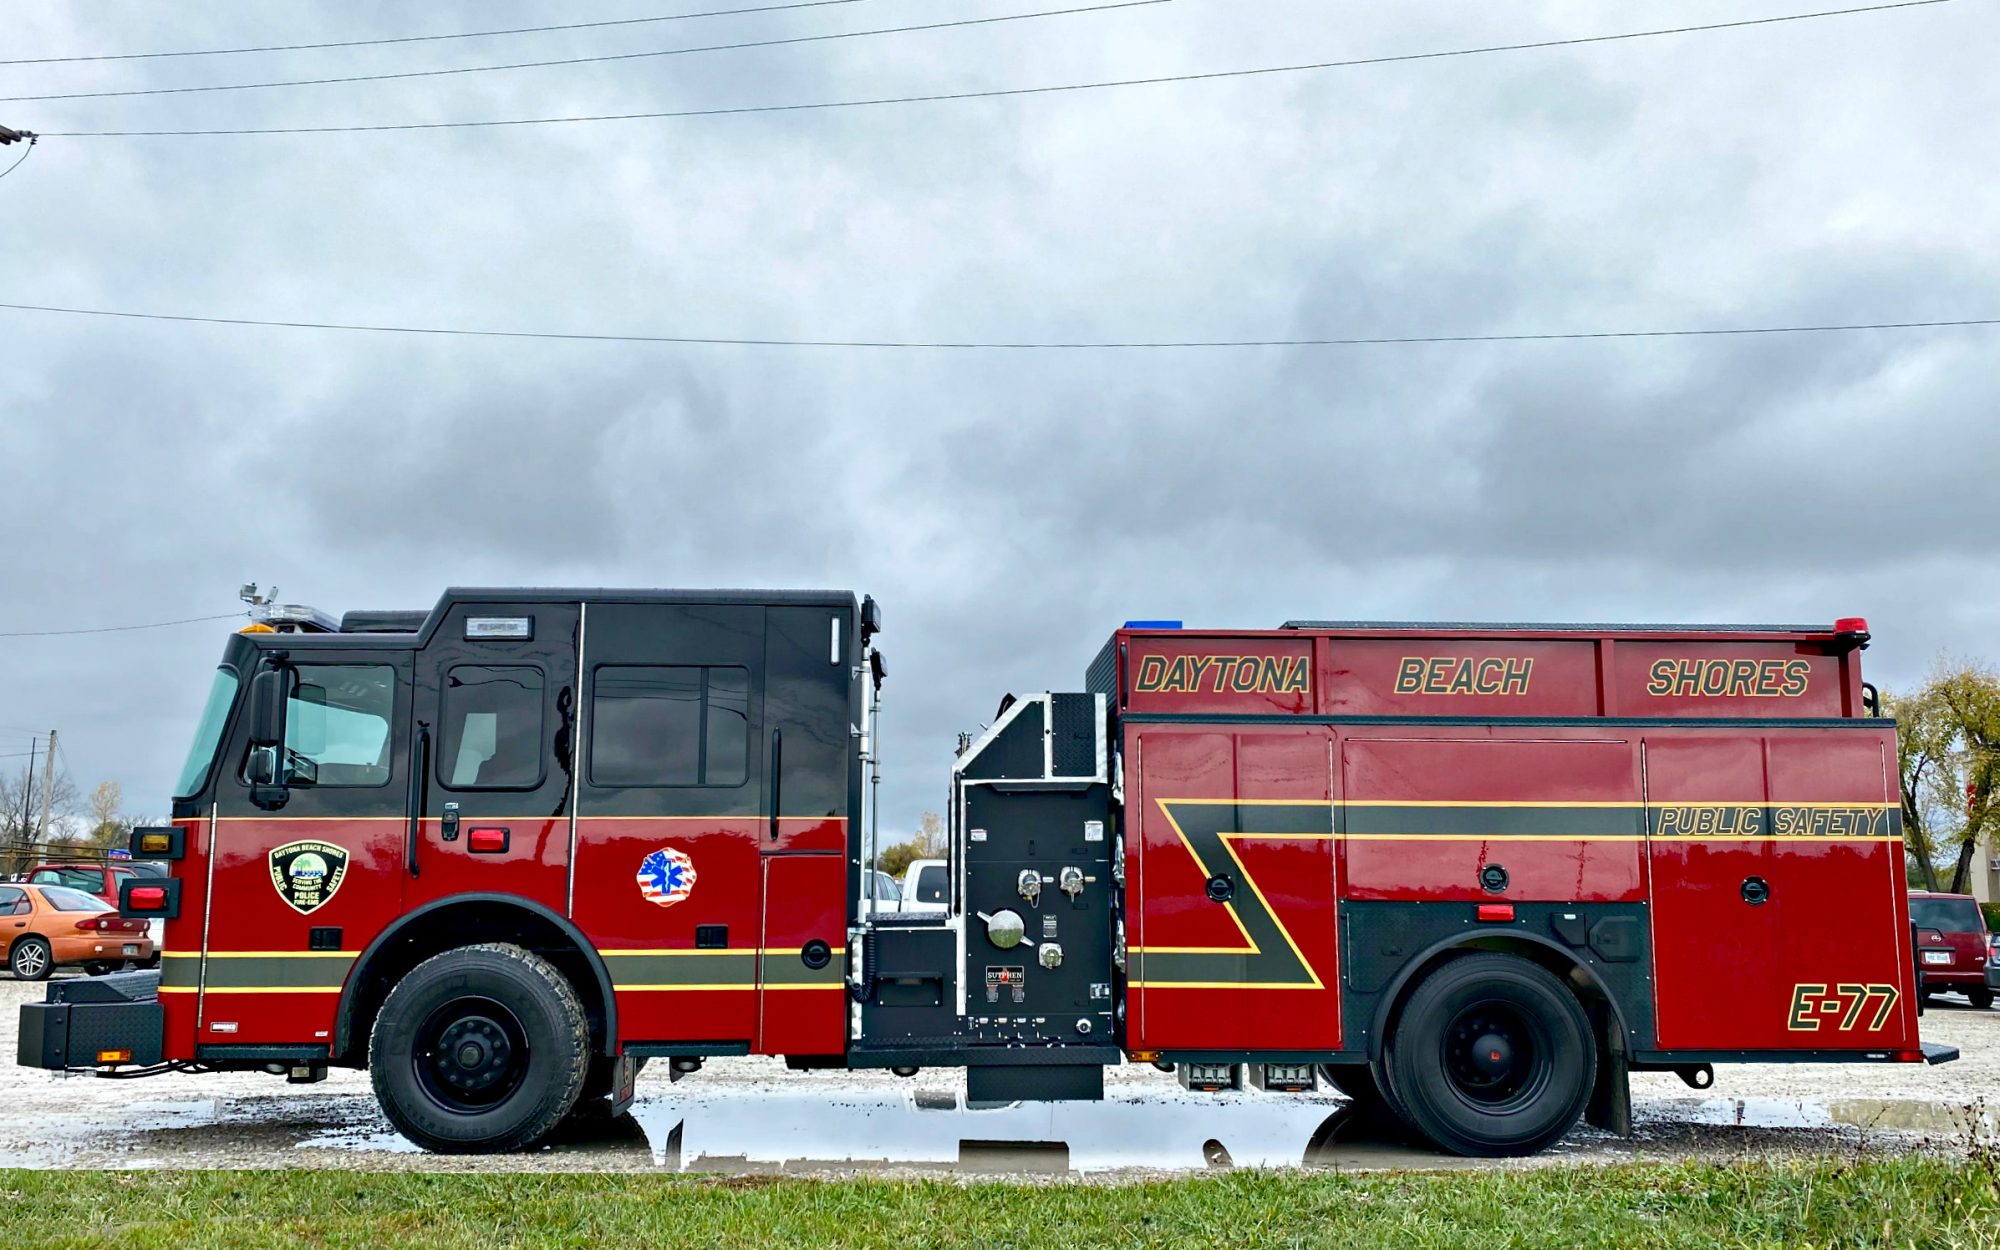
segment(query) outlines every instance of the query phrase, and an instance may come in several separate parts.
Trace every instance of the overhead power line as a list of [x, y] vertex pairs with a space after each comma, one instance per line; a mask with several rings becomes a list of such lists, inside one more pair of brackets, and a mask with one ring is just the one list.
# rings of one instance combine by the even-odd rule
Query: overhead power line
[[827, 7], [865, 2], [869, 0], [804, 0], [795, 2], [677, 14], [524, 27], [357, 40], [185, 50], [0, 59], [0, 66], [92, 62], [215, 56], [369, 47], [491, 37], [565, 32]]
[[139, 624], [85, 628], [0, 632], [1, 639], [84, 635], [139, 631], [183, 625], [242, 618], [246, 614], [240, 612]]
[[44, 137], [192, 137], [397, 132], [691, 118], [811, 111], [1032, 96], [1290, 74], [1357, 67], [1609, 43], [1657, 37], [1766, 26], [1774, 24], [1932, 6], [1957, 0], [1898, 0], [1894, 3], [1602, 35], [1255, 68], [1040, 86], [799, 103], [570, 116], [439, 122], [187, 129], [44, 131]]
[[698, 46], [487, 65], [361, 75], [222, 84], [0, 97], [2, 103], [136, 97], [294, 87], [365, 83], [626, 61], [726, 51], [758, 49], [969, 27], [1159, 5], [1174, 0], [1114, 0], [1110, 2], [1068, 8], [880, 28]]
[[1013, 351], [1038, 350], [1141, 350], [1348, 347], [1432, 344], [1504, 343], [1790, 335], [1875, 331], [1944, 329], [2000, 326], [1999, 318], [1676, 329], [1297, 338], [1073, 341], [741, 337], [534, 331], [220, 317], [0, 303], [1, 310], [192, 324], [408, 335], [666, 345], [924, 350]]

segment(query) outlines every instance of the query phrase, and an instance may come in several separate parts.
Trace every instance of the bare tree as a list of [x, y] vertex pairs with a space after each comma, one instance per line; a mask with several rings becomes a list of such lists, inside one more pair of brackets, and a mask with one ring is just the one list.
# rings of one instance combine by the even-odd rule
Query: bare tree
[[123, 799], [122, 788], [117, 781], [105, 780], [94, 787], [89, 797], [90, 827], [86, 840], [92, 845], [102, 849], [123, 845], [133, 823], [122, 815]]
[[936, 812], [924, 812], [920, 818], [918, 829], [908, 840], [885, 847], [877, 854], [877, 868], [893, 876], [900, 877], [912, 862], [921, 859], [943, 858], [947, 850], [947, 837], [942, 817]]

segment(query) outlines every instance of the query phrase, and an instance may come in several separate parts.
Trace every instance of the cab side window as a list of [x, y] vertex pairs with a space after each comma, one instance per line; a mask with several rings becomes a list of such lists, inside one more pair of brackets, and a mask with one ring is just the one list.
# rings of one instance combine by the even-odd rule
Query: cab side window
[[593, 785], [610, 787], [737, 786], [747, 782], [749, 754], [749, 669], [731, 666], [605, 666], [595, 671], [589, 734], [590, 778]]
[[367, 787], [386, 785], [391, 777], [391, 729], [397, 681], [394, 667], [386, 665], [298, 665], [295, 687], [287, 709], [286, 754], [288, 781], [292, 785]]
[[444, 674], [439, 761], [442, 783], [449, 789], [535, 789], [544, 778], [544, 674], [540, 668], [528, 666], [457, 665]]

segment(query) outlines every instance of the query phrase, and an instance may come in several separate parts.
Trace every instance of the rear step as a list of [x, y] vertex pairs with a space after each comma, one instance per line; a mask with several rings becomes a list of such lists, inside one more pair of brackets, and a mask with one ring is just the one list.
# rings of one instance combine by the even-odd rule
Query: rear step
[[21, 1004], [16, 1062], [21, 1066], [59, 1071], [159, 1064], [163, 1058], [164, 1012], [158, 1000], [159, 972], [147, 970], [49, 984], [44, 1002]]
[[1957, 1060], [1961, 1056], [1958, 1047], [1934, 1042], [1920, 1042], [1925, 1063], [1933, 1065], [1940, 1064]]

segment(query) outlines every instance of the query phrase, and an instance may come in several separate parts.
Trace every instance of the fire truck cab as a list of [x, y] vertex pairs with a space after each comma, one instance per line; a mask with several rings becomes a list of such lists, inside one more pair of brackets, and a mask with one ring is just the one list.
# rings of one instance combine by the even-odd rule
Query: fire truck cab
[[1077, 691], [1013, 696], [952, 764], [948, 896], [941, 910], [894, 911], [866, 905], [875, 713], [884, 676], [878, 608], [845, 592], [456, 590], [427, 612], [274, 612], [227, 643], [166, 826], [134, 831], [132, 852], [171, 871], [125, 884], [120, 911], [167, 923], [162, 970], [57, 986], [22, 1012], [21, 1063], [98, 1071], [265, 1070], [310, 1082], [334, 1065], [366, 1068], [395, 1127], [432, 1150], [504, 1150], [533, 1143], [578, 1109], [628, 1103], [639, 1065], [658, 1058], [678, 1077], [721, 1055], [782, 1055], [794, 1069], [964, 1067], [971, 1102], [1101, 1097], [1103, 1067], [1130, 1059], [1175, 1067], [1189, 1088], [1300, 1090], [1325, 1080], [1454, 1152], [1501, 1155], [1542, 1149], [1582, 1118], [1621, 1127], [1630, 1069], [1700, 1071], [1723, 1060], [1939, 1061], [1951, 1053], [1919, 1042], [1890, 723], [1873, 712], [1858, 667], [1866, 627], [1416, 626], [1302, 621], [1269, 631], [1191, 631], [1159, 624], [1117, 630]]

